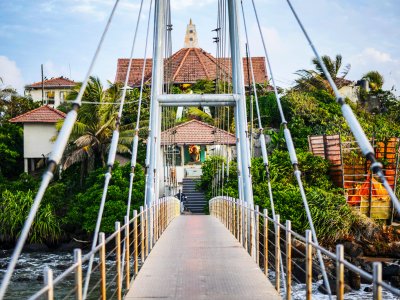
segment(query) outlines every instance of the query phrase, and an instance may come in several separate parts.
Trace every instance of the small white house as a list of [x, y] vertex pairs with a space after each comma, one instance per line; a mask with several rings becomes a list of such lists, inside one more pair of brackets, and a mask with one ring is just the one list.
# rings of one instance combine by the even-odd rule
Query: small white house
[[[178, 188], [181, 187], [184, 178], [199, 178], [202, 174], [202, 164], [209, 156], [216, 155], [225, 157], [228, 156], [228, 161], [236, 157], [236, 136], [226, 131], [211, 125], [194, 119], [171, 128], [162, 132], [161, 137], [161, 152], [160, 159], [162, 159], [163, 170], [160, 174], [160, 181], [159, 191], [161, 196], [167, 190], [174, 186]], [[165, 178], [169, 178], [171, 182], [164, 181]]]
[[49, 155], [53, 146], [52, 138], [57, 135], [55, 124], [60, 120], [64, 119], [66, 115], [62, 112], [47, 105], [45, 105], [9, 120], [11, 123], [22, 123], [24, 126], [24, 171], [27, 173], [35, 170], [37, 162], [42, 159], [46, 159]]
[[71, 90], [77, 83], [65, 77], [61, 76], [56, 78], [47, 79], [42, 82], [38, 82], [25, 86], [25, 96], [31, 96], [34, 101], [43, 101], [43, 104], [49, 105], [53, 107], [57, 107], [64, 102], [68, 94]]

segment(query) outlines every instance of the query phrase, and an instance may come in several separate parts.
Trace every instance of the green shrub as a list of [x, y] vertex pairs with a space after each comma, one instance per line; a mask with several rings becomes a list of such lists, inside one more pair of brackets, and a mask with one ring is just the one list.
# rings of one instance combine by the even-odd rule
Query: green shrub
[[[85, 182], [84, 190], [76, 195], [75, 199], [71, 203], [66, 216], [65, 221], [67, 225], [72, 227], [76, 230], [83, 230], [91, 234], [94, 231], [103, 190], [105, 168], [99, 168], [91, 173]], [[115, 221], [123, 222], [126, 214], [129, 188], [129, 183], [130, 163], [123, 166], [116, 165], [113, 170], [113, 174], [109, 186], [102, 220], [101, 231], [106, 232], [113, 232]], [[135, 170], [135, 175], [132, 192], [132, 209], [138, 209], [144, 202], [144, 172], [139, 164]]]
[[[7, 241], [13, 241], [17, 239], [27, 217], [33, 203], [33, 194], [30, 190], [26, 192], [21, 191], [13, 192], [6, 190], [1, 194], [0, 205], [0, 231], [2, 240]], [[35, 243], [52, 242], [58, 239], [60, 235], [60, 222], [55, 214], [51, 203], [41, 205], [35, 218], [28, 236], [28, 241], [31, 243]]]

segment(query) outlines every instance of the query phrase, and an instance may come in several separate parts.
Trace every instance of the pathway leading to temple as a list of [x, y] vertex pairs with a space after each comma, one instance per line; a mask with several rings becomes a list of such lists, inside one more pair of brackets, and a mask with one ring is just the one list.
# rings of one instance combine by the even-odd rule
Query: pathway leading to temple
[[145, 262], [125, 299], [262, 299], [281, 299], [272, 285], [253, 260], [220, 221], [209, 215], [182, 215], [175, 219], [166, 230], [156, 244]]

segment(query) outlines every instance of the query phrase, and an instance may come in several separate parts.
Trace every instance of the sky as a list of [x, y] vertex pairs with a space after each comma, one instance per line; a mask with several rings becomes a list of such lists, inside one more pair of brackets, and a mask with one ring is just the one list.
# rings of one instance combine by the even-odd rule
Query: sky
[[[65, 76], [77, 81], [83, 80], [113, 5], [114, 0], [0, 0], [0, 79], [0, 88], [11, 86], [23, 93], [23, 86], [41, 80], [41, 64], [44, 64], [44, 73], [47, 78]], [[292, 0], [293, 4], [321, 55], [334, 56], [341, 53], [344, 65], [351, 64], [351, 69], [346, 78], [358, 81], [367, 71], [378, 70], [385, 78], [384, 89], [391, 89], [394, 85], [396, 95], [400, 95], [400, 0]], [[265, 36], [273, 70], [277, 84], [284, 88], [290, 86], [296, 77], [295, 72], [300, 69], [311, 69], [313, 54], [295, 20], [285, 0], [255, 0], [263, 32]], [[119, 6], [92, 74], [99, 77], [106, 86], [108, 80], [113, 82], [115, 78], [117, 59], [129, 57], [132, 41], [140, 4], [140, 0], [120, 0]], [[214, 55], [216, 47], [212, 40], [216, 33], [211, 31], [217, 27], [217, 0], [171, 0], [173, 29], [172, 34], [173, 52], [182, 49], [186, 27], [191, 17], [197, 29], [200, 47]], [[250, 0], [243, 0], [248, 27], [250, 51], [253, 56], [264, 56], [263, 50]], [[139, 32], [133, 57], [143, 58], [145, 35], [150, 2], [147, 0], [140, 18]], [[243, 30], [240, 34], [244, 48], [245, 38]], [[151, 44], [147, 55], [151, 56]]]

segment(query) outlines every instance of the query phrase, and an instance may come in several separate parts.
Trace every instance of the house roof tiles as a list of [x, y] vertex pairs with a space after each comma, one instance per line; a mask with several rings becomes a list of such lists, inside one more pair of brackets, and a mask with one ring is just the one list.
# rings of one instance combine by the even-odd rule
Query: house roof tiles
[[13, 118], [9, 120], [10, 122], [15, 123], [55, 123], [60, 120], [65, 118], [66, 114], [62, 112], [47, 105], [45, 105], [40, 107]]
[[[43, 84], [45, 88], [54, 88], [58, 87], [59, 88], [66, 87], [70, 88], [75, 86], [77, 84], [76, 82], [65, 77], [60, 77], [48, 79], [43, 81]], [[42, 86], [42, 82], [40, 81], [41, 82], [36, 82], [29, 85], [26, 85], [25, 88], [30, 88], [34, 89], [43, 87]]]
[[194, 119], [187, 122], [178, 125], [162, 132], [161, 135], [161, 145], [167, 144], [171, 142], [180, 145], [188, 145], [193, 144], [202, 145], [223, 144], [236, 145], [236, 136], [224, 130], [218, 128], [209, 124]]
[[[231, 62], [230, 58], [215, 58], [209, 53], [200, 48], [183, 48], [172, 55], [170, 59], [164, 59], [164, 78], [165, 82], [171, 81], [175, 83], [194, 83], [198, 80], [203, 79], [214, 80], [217, 75], [217, 65], [220, 70], [220, 77], [225, 77], [229, 82], [231, 79]], [[263, 83], [267, 81], [267, 77], [266, 66], [264, 57], [251, 57], [254, 73], [256, 83]], [[139, 86], [141, 82], [142, 71], [143, 67], [144, 59], [133, 59], [128, 82], [129, 86]], [[124, 82], [128, 68], [129, 60], [122, 58], [118, 60], [115, 82]], [[145, 83], [150, 83], [152, 71], [152, 59], [146, 59], [145, 74]], [[248, 69], [247, 58], [243, 58], [243, 64], [245, 84], [247, 85], [249, 81], [248, 74]], [[252, 82], [251, 77], [249, 82]]]

